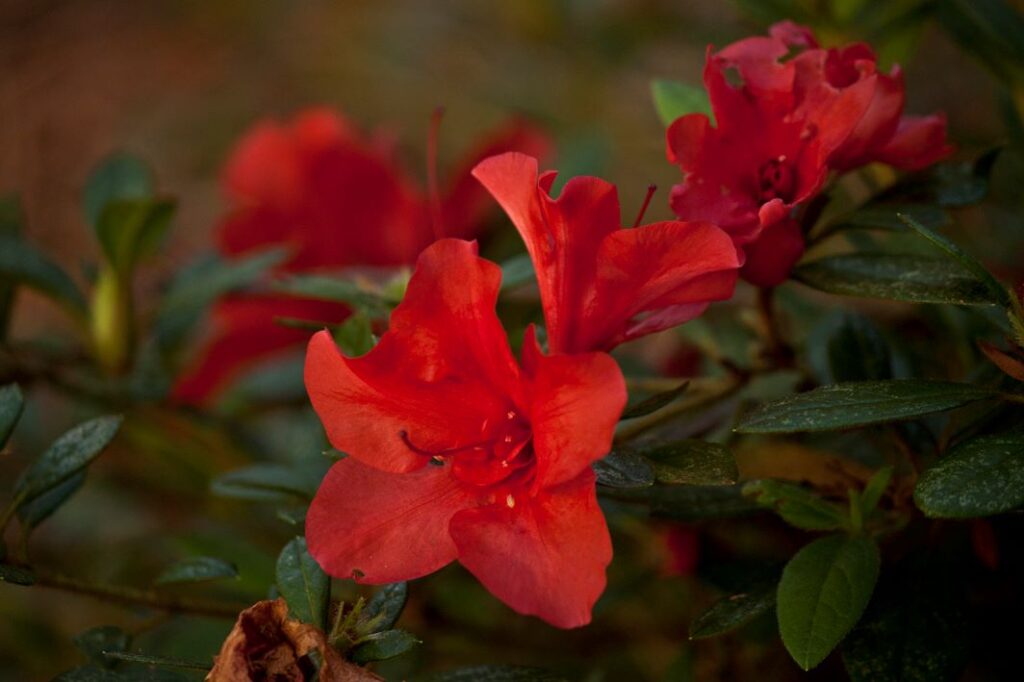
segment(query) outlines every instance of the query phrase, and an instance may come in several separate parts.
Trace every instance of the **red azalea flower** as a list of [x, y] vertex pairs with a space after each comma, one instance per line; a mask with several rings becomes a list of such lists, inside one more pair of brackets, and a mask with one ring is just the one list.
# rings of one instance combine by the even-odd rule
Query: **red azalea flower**
[[557, 199], [549, 195], [557, 173], [550, 171], [539, 176], [537, 160], [524, 154], [508, 153], [482, 161], [472, 172], [502, 206], [523, 238], [537, 271], [550, 349], [558, 354], [610, 349], [625, 341], [677, 325], [699, 315], [712, 301], [728, 299], [733, 293], [741, 257], [725, 232], [708, 222], [657, 222], [633, 229], [621, 229], [619, 203], [615, 186], [595, 177], [571, 178]]
[[[276, 246], [291, 248], [290, 257], [275, 274], [334, 270], [349, 266], [394, 266], [412, 263], [421, 250], [436, 238], [430, 198], [400, 169], [390, 144], [383, 139], [365, 138], [339, 114], [326, 109], [310, 109], [286, 125], [271, 121], [259, 124], [242, 138], [226, 165], [222, 185], [233, 207], [216, 234], [219, 249], [225, 256], [237, 256]], [[213, 316], [216, 331], [195, 365], [175, 385], [174, 399], [198, 404], [213, 398], [220, 389], [253, 364], [301, 345], [310, 335], [303, 330], [281, 328], [272, 321], [278, 316], [339, 323], [349, 314], [344, 306], [282, 296], [231, 296], [215, 305]], [[440, 231], [444, 236], [473, 237], [480, 231], [489, 208], [489, 199], [468, 174], [478, 160], [513, 148], [540, 153], [548, 147], [544, 137], [519, 121], [493, 133], [467, 157], [439, 198]]]
[[543, 356], [530, 329], [523, 348], [521, 367], [516, 364], [495, 311], [501, 269], [476, 255], [476, 244], [447, 238], [430, 246], [420, 257], [403, 302], [392, 312], [390, 327], [373, 350], [358, 359], [342, 356], [328, 333], [319, 331], [309, 343], [305, 375], [308, 393], [333, 445], [350, 456], [331, 467], [308, 512], [306, 534], [312, 556], [332, 575], [377, 585], [428, 575], [456, 559], [499, 598], [521, 613], [536, 615], [561, 628], [588, 624], [593, 604], [604, 589], [612, 549], [605, 521], [597, 504], [591, 463], [608, 452], [617, 420], [626, 401], [625, 383], [615, 362], [603, 353]]

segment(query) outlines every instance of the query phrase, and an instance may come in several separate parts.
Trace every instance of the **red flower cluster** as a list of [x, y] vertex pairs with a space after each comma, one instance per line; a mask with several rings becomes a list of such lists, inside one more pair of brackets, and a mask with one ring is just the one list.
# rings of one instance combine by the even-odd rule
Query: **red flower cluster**
[[308, 513], [306, 529], [310, 552], [330, 574], [376, 585], [424, 576], [457, 559], [494, 594], [521, 613], [534, 614], [562, 628], [584, 625], [605, 585], [605, 569], [612, 556], [610, 537], [595, 496], [595, 479], [589, 464], [606, 454], [627, 393], [615, 360], [602, 353], [545, 356], [530, 329], [525, 340], [520, 366], [514, 360], [495, 310], [501, 269], [476, 255], [475, 244], [446, 238], [422, 253], [402, 303], [392, 313], [389, 329], [370, 353], [355, 359], [342, 356], [327, 332], [320, 332], [310, 341], [305, 376], [310, 398], [334, 446], [350, 455], [331, 468]]
[[744, 39], [713, 53], [709, 47], [704, 76], [716, 123], [701, 113], [678, 118], [667, 131], [667, 155], [685, 174], [685, 181], [673, 189], [671, 206], [682, 220], [707, 220], [726, 229], [748, 257], [741, 274], [754, 285], [771, 286], [781, 283], [804, 251], [804, 239], [792, 210], [817, 195], [832, 171], [842, 172], [877, 160], [902, 169], [920, 169], [949, 154], [944, 116], [903, 117], [904, 89], [899, 67], [886, 74], [879, 71], [871, 47], [859, 43], [840, 48], [822, 49], [810, 30], [787, 21], [772, 26], [770, 36]]
[[[222, 184], [232, 207], [216, 234], [220, 252], [228, 258], [282, 245], [291, 252], [276, 274], [322, 271], [351, 266], [394, 266], [414, 263], [416, 256], [439, 235], [471, 238], [477, 235], [492, 205], [469, 171], [481, 159], [510, 149], [542, 154], [548, 143], [539, 132], [517, 121], [493, 133], [468, 155], [440, 194], [438, 211], [432, 211], [427, 192], [415, 184], [397, 163], [393, 142], [383, 136], [366, 138], [338, 113], [325, 109], [309, 109], [285, 125], [270, 120], [257, 125], [241, 139], [226, 165]], [[260, 361], [304, 343], [309, 333], [273, 323], [276, 316], [339, 323], [349, 312], [338, 304], [271, 295], [238, 295], [221, 300], [214, 309], [214, 334], [201, 353], [197, 362], [175, 387], [174, 397], [181, 402], [201, 403], [211, 399], [241, 372]]]

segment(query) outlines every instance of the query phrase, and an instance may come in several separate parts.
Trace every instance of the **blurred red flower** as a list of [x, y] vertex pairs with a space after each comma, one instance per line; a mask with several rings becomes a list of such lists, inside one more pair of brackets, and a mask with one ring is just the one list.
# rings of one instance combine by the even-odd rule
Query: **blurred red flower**
[[669, 221], [650, 224], [631, 229], [622, 229], [616, 186], [594, 177], [579, 177], [569, 180], [557, 200], [549, 194], [557, 173], [550, 171], [539, 175], [537, 159], [523, 154], [511, 152], [482, 161], [473, 172], [504, 209], [526, 243], [537, 274], [544, 311], [549, 346], [553, 353], [570, 353], [610, 349], [623, 342], [682, 323], [702, 313], [711, 302], [731, 298], [742, 259], [726, 233], [711, 223]]
[[305, 375], [309, 396], [333, 446], [349, 455], [330, 469], [309, 510], [305, 530], [311, 553], [330, 574], [376, 585], [424, 576], [457, 559], [500, 599], [521, 613], [535, 615], [561, 628], [588, 624], [592, 607], [605, 585], [605, 568], [613, 556], [609, 534], [597, 502], [592, 462], [608, 453], [616, 423], [627, 399], [624, 381], [615, 361], [603, 353], [543, 356], [530, 328], [522, 352], [521, 367], [515, 362], [495, 311], [501, 269], [476, 255], [476, 244], [447, 238], [430, 246], [420, 257], [403, 301], [392, 314], [389, 328], [375, 348], [360, 358], [343, 357], [328, 333], [319, 331], [309, 343]]
[[[285, 124], [269, 120], [258, 124], [241, 139], [225, 165], [222, 182], [231, 207], [215, 234], [219, 251], [228, 258], [279, 246], [290, 249], [288, 260], [274, 274], [325, 271], [351, 266], [395, 266], [413, 263], [420, 251], [434, 240], [435, 234], [465, 238], [477, 237], [490, 210], [490, 200], [468, 173], [478, 160], [511, 149], [541, 154], [549, 147], [545, 136], [519, 120], [491, 133], [466, 156], [438, 197], [438, 215], [432, 215], [431, 198], [399, 165], [392, 142], [380, 135], [365, 137], [337, 112], [318, 107], [304, 111]], [[210, 400], [236, 376], [259, 361], [305, 343], [309, 332], [274, 324], [276, 316], [324, 322], [340, 322], [349, 314], [344, 305], [270, 295], [235, 295], [218, 302], [213, 311], [214, 332], [195, 363], [176, 384], [173, 397], [181, 402], [200, 403]]]
[[742, 276], [759, 287], [781, 284], [805, 248], [799, 223], [793, 217], [793, 209], [816, 196], [832, 171], [845, 171], [877, 160], [902, 169], [920, 169], [948, 155], [953, 149], [947, 144], [944, 116], [903, 117], [904, 87], [899, 67], [886, 74], [878, 71], [874, 53], [865, 43], [830, 49], [821, 48], [810, 30], [787, 21], [772, 26], [771, 35], [746, 38], [713, 53], [709, 46], [704, 76], [716, 124], [703, 114], [691, 114], [678, 118], [667, 130], [667, 157], [685, 173], [684, 183], [674, 186], [670, 205], [682, 220], [707, 220], [723, 227], [748, 254]]

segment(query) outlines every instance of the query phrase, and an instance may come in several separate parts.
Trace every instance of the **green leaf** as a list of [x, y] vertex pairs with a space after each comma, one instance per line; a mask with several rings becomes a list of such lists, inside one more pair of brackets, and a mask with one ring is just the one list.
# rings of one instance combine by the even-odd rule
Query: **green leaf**
[[394, 658], [409, 651], [422, 642], [413, 635], [403, 630], [388, 630], [367, 636], [351, 650], [351, 660], [358, 664], [362, 664]]
[[110, 201], [101, 211], [96, 228], [97, 236], [109, 263], [121, 274], [129, 273], [139, 259], [154, 253], [166, 231], [177, 207], [173, 200], [144, 199], [127, 200]]
[[88, 224], [95, 227], [99, 224], [101, 214], [109, 203], [120, 200], [143, 199], [152, 196], [154, 189], [154, 179], [151, 171], [145, 163], [136, 157], [125, 154], [115, 154], [106, 158], [94, 169], [86, 185], [84, 199], [85, 216]]
[[1024, 433], [1020, 429], [1008, 433], [982, 436], [961, 443], [950, 449], [939, 462], [924, 472], [918, 480], [914, 493], [916, 505], [929, 517], [950, 518], [965, 518], [986, 516], [1003, 512], [1024, 504]]
[[35, 573], [29, 568], [0, 563], [0, 581], [23, 586], [32, 586], [35, 582]]
[[894, 471], [893, 466], [885, 466], [873, 474], [866, 485], [861, 495], [861, 500], [865, 514], [870, 514], [877, 506], [889, 484], [892, 478]]
[[807, 353], [821, 380], [826, 383], [867, 380], [883, 380], [892, 378], [892, 358], [890, 349], [885, 339], [871, 320], [859, 314], [842, 311], [836, 315], [830, 316], [820, 325], [815, 327], [807, 344]]
[[666, 127], [670, 126], [678, 117], [693, 113], [703, 113], [711, 118], [712, 110], [708, 94], [704, 88], [690, 85], [676, 81], [659, 79], [652, 81], [651, 86], [652, 95], [659, 118]]
[[213, 557], [200, 556], [188, 558], [177, 563], [164, 570], [155, 580], [154, 584], [159, 585], [202, 582], [226, 578], [238, 578], [238, 568], [232, 563]]
[[652, 447], [646, 447], [641, 450], [643, 455], [654, 462], [653, 467], [657, 482], [672, 485], [686, 484], [691, 485], [730, 485], [737, 481], [739, 474], [734, 454], [723, 445], [694, 439], [688, 439], [659, 444]]
[[211, 484], [211, 491], [218, 496], [256, 501], [294, 502], [298, 500], [312, 500], [330, 464], [327, 459], [306, 462], [289, 466], [277, 464], [258, 464], [226, 473], [215, 478]]
[[391, 309], [392, 305], [378, 294], [351, 280], [323, 275], [293, 275], [274, 282], [272, 288], [276, 291], [298, 297], [323, 301], [343, 303], [360, 310], [373, 317], [387, 316]]
[[75, 315], [83, 319], [87, 317], [87, 304], [83, 295], [70, 277], [60, 268], [28, 243], [18, 238], [0, 234], [0, 279], [30, 287], [49, 297], [64, 306]]
[[486, 665], [463, 668], [435, 674], [428, 678], [427, 682], [567, 682], [564, 678], [539, 668], [511, 666]]
[[[16, 195], [0, 196], [0, 237], [17, 239], [22, 232], [23, 216], [19, 199]], [[6, 338], [10, 319], [12, 313], [17, 285], [13, 282], [0, 280], [0, 341]]]
[[822, 387], [756, 408], [742, 418], [736, 430], [743, 433], [783, 433], [825, 431], [898, 421], [948, 410], [981, 400], [997, 397], [997, 392], [980, 386], [942, 381], [919, 379], [899, 379], [888, 381], [851, 382]]
[[742, 495], [741, 486], [704, 486], [676, 485], [666, 486], [656, 485], [648, 488], [626, 489], [619, 489], [614, 492], [614, 499], [649, 504], [651, 515], [681, 521], [695, 521], [707, 519], [730, 518], [749, 514], [758, 510], [759, 506]]
[[946, 237], [935, 232], [908, 216], [900, 215], [905, 224], [930, 242], [944, 251], [966, 271], [972, 274], [986, 289], [993, 302], [1007, 308], [1012, 307], [1011, 295], [1010, 291], [996, 279], [992, 275], [981, 263], [964, 251], [957, 245]]
[[802, 669], [809, 670], [821, 663], [858, 621], [870, 599], [879, 573], [880, 559], [877, 546], [869, 537], [836, 535], [815, 540], [800, 550], [785, 567], [777, 592], [777, 611], [780, 633], [786, 649]]
[[506, 292], [520, 287], [535, 280], [535, 273], [532, 260], [528, 254], [519, 254], [508, 259], [501, 263], [502, 275], [501, 286], [500, 291]]
[[281, 594], [286, 600], [292, 617], [325, 629], [328, 609], [329, 589], [329, 578], [308, 552], [305, 537], [296, 537], [285, 546], [278, 558], [276, 569], [276, 584]]
[[905, 225], [900, 217], [901, 214], [908, 216], [927, 226], [935, 228], [945, 227], [950, 221], [949, 214], [940, 207], [927, 204], [869, 204], [839, 217], [831, 222], [817, 233], [816, 240], [820, 240], [829, 235], [848, 229], [876, 229], [898, 231], [905, 229]]
[[631, 406], [627, 407], [620, 416], [620, 420], [636, 418], [650, 414], [666, 406], [672, 402], [686, 391], [689, 385], [687, 380], [674, 389], [656, 394]]
[[0, 388], [0, 449], [5, 446], [21, 415], [24, 407], [24, 399], [18, 384], [11, 383]]
[[126, 678], [117, 672], [110, 670], [88, 666], [83, 666], [61, 673], [50, 682], [126, 682]]
[[336, 342], [345, 354], [350, 357], [358, 357], [372, 349], [375, 344], [370, 318], [363, 313], [354, 313], [345, 322], [335, 328], [333, 335]]
[[689, 639], [704, 639], [727, 633], [740, 627], [773, 608], [776, 602], [777, 582], [765, 582], [747, 591], [731, 595], [718, 601], [697, 617], [690, 626]]
[[653, 470], [648, 462], [642, 457], [633, 453], [624, 451], [612, 451], [602, 459], [594, 462], [593, 467], [599, 484], [615, 488], [633, 488], [644, 487], [653, 485], [655, 479]]
[[842, 295], [919, 303], [970, 305], [993, 305], [998, 303], [984, 284], [946, 259], [910, 255], [859, 253], [823, 257], [797, 267], [793, 272], [793, 278], [811, 287], [825, 292]]
[[108, 652], [124, 652], [130, 647], [132, 639], [131, 635], [120, 627], [114, 626], [98, 626], [85, 631], [75, 637], [73, 642], [93, 663], [102, 667], [110, 667], [115, 663], [104, 655]]
[[923, 172], [908, 175], [879, 195], [876, 199], [887, 202], [900, 201], [927, 204], [937, 204], [942, 207], [962, 207], [980, 203], [988, 193], [990, 183], [989, 178], [1002, 149], [995, 147], [982, 154], [974, 162], [948, 162], [935, 165]]
[[406, 582], [399, 582], [382, 586], [367, 603], [362, 612], [360, 618], [362, 622], [373, 627], [372, 631], [376, 632], [391, 629], [398, 620], [406, 604], [408, 596], [408, 588]]
[[846, 517], [842, 508], [822, 499], [810, 491], [796, 484], [774, 480], [760, 480], [747, 483], [743, 488], [744, 494], [756, 500], [759, 505], [772, 509], [789, 524], [805, 530], [833, 530], [843, 527], [846, 522]]
[[48, 518], [79, 490], [86, 480], [86, 470], [82, 469], [71, 476], [71, 477], [42, 494], [20, 505], [17, 511], [18, 518], [26, 529], [33, 529], [39, 525]]
[[89, 465], [93, 459], [101, 453], [114, 438], [123, 420], [122, 416], [116, 415], [96, 418], [78, 425], [61, 436], [39, 457], [33, 463], [16, 485], [16, 496], [21, 499], [23, 504], [36, 498], [68, 480]]

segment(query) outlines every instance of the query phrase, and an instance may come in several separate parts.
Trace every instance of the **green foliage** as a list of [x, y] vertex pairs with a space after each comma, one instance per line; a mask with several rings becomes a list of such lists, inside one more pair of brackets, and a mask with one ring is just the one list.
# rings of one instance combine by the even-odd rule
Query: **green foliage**
[[774, 608], [776, 603], [777, 581], [771, 581], [755, 585], [746, 591], [730, 595], [718, 601], [694, 619], [690, 627], [689, 634], [690, 640], [710, 638], [735, 630]]
[[0, 449], [6, 444], [22, 413], [24, 406], [24, 400], [18, 384], [9, 384], [0, 388]]
[[596, 461], [593, 466], [599, 484], [615, 488], [637, 488], [651, 486], [655, 481], [655, 475], [650, 464], [642, 457], [632, 452], [615, 450], [600, 460]]
[[656, 446], [644, 447], [641, 451], [646, 458], [652, 460], [656, 481], [663, 484], [710, 485], [730, 485], [737, 482], [739, 474], [734, 455], [728, 448], [720, 444], [693, 439], [687, 439], [660, 443]]
[[671, 403], [678, 397], [685, 393], [689, 385], [689, 382], [683, 382], [677, 387], [668, 391], [658, 393], [646, 399], [627, 407], [619, 418], [623, 420], [641, 417], [655, 412]]
[[155, 189], [155, 181], [151, 170], [140, 158], [126, 154], [114, 154], [103, 160], [92, 172], [85, 188], [84, 199], [85, 218], [88, 224], [96, 228], [100, 225], [102, 214], [109, 204], [118, 201], [144, 199], [150, 197]]
[[835, 535], [813, 541], [798, 552], [785, 567], [777, 592], [777, 610], [780, 633], [784, 644], [793, 658], [802, 669], [809, 670], [821, 663], [858, 621], [870, 599], [879, 573], [880, 558], [877, 545], [868, 537]]
[[509, 666], [476, 666], [436, 674], [427, 678], [427, 682], [567, 682], [564, 678], [560, 677], [541, 669], [536, 668]]
[[366, 637], [356, 646], [352, 650], [350, 654], [352, 660], [357, 663], [362, 664], [389, 659], [406, 653], [422, 642], [408, 632], [400, 630], [386, 630]]
[[131, 635], [120, 627], [112, 626], [98, 626], [85, 631], [76, 636], [73, 641], [77, 648], [84, 654], [96, 665], [107, 668], [113, 667], [116, 662], [105, 655], [110, 652], [123, 652], [128, 650], [132, 641]]
[[523, 253], [510, 258], [501, 263], [502, 276], [501, 287], [501, 291], [505, 292], [517, 289], [531, 282], [535, 282], [536, 276], [532, 261], [528, 254]]
[[362, 313], [357, 313], [352, 315], [342, 324], [335, 328], [333, 335], [335, 340], [344, 353], [350, 357], [358, 357], [372, 349], [375, 344], [375, 340], [372, 330], [372, 326], [369, 317]]
[[128, 201], [121, 199], [108, 203], [100, 214], [95, 229], [105, 256], [116, 271], [128, 276], [139, 259], [153, 254], [170, 225], [175, 209], [174, 201], [146, 198]]
[[661, 121], [666, 127], [670, 125], [679, 117], [693, 113], [701, 113], [711, 117], [712, 113], [711, 106], [707, 93], [704, 88], [670, 80], [656, 80], [651, 82], [651, 90], [656, 110]]
[[199, 556], [187, 558], [165, 569], [153, 582], [157, 585], [165, 585], [179, 583], [192, 583], [238, 577], [238, 568], [232, 563], [219, 558]]
[[772, 509], [789, 524], [805, 530], [822, 531], [839, 529], [848, 523], [842, 508], [820, 498], [810, 491], [798, 485], [782, 481], [768, 480], [751, 481], [743, 486], [743, 492], [765, 507]]
[[941, 460], [922, 474], [914, 490], [914, 499], [918, 507], [929, 517], [960, 518], [987, 516], [1007, 511], [1024, 504], [1024, 431], [1018, 429], [1010, 432], [981, 436], [965, 441], [950, 449]]
[[17, 237], [0, 234], [0, 280], [11, 283], [24, 285], [34, 289], [62, 305], [77, 318], [85, 319], [87, 315], [87, 304], [85, 298], [73, 280], [58, 266], [31, 245]]
[[290, 614], [293, 618], [325, 628], [328, 610], [330, 579], [308, 553], [305, 538], [295, 537], [285, 546], [278, 558], [276, 568], [276, 586], [287, 602]]
[[393, 628], [400, 616], [406, 604], [408, 597], [408, 585], [404, 582], [400, 582], [382, 586], [366, 604], [360, 615], [362, 623], [373, 632], [383, 631]]

